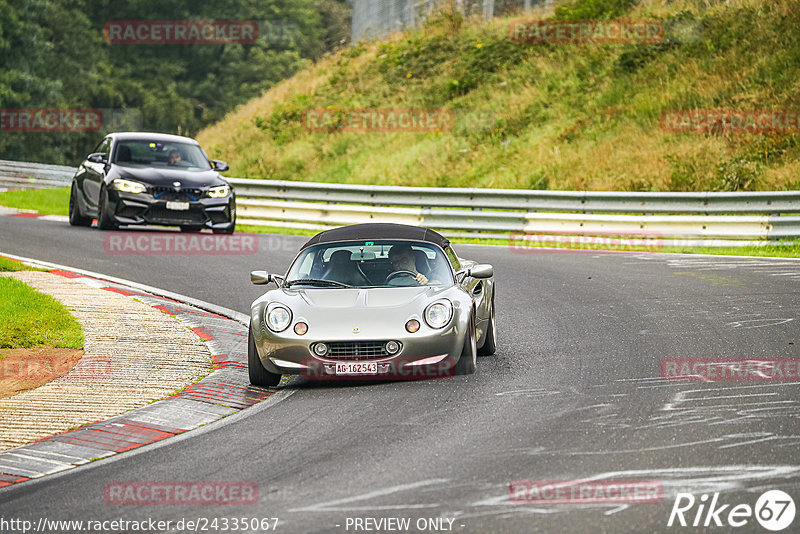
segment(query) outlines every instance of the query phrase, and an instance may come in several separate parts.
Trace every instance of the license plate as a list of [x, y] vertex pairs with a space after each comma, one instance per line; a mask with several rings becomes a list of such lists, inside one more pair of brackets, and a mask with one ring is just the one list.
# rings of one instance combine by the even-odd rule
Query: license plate
[[166, 201], [166, 208], [170, 210], [183, 211], [189, 210], [189, 202], [184, 202]]
[[335, 368], [335, 373], [338, 375], [374, 375], [378, 373], [378, 366], [377, 362], [337, 362]]

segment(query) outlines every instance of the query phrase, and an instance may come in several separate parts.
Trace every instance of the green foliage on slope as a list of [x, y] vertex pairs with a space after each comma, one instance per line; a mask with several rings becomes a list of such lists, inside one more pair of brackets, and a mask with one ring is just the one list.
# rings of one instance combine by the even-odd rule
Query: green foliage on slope
[[[667, 34], [661, 42], [613, 44], [587, 43], [517, 43], [509, 39], [509, 18], [486, 23], [446, 10], [431, 18], [420, 28], [376, 42], [365, 42], [324, 58], [199, 133], [198, 138], [215, 156], [231, 162], [231, 176], [328, 182], [436, 186], [653, 191], [800, 189], [800, 143], [795, 133], [673, 133], [661, 128], [662, 113], [674, 110], [715, 109], [747, 110], [774, 109], [800, 110], [800, 3], [796, 0], [734, 0], [728, 3], [716, 0], [576, 0], [550, 13], [532, 13], [531, 18], [555, 17], [560, 20], [613, 19], [660, 19]], [[347, 117], [349, 109], [444, 108], [456, 114], [455, 127], [441, 131], [407, 132], [347, 132], [335, 127], [321, 132], [309, 127], [307, 111], [325, 109], [334, 116]]]

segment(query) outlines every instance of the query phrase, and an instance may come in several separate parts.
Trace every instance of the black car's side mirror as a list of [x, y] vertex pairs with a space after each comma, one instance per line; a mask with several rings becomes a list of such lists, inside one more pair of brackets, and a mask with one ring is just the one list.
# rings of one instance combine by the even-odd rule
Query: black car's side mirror
[[214, 165], [213, 170], [220, 172], [223, 172], [228, 170], [229, 169], [229, 165], [225, 162], [220, 160], [211, 160]]
[[104, 164], [108, 163], [107, 157], [109, 156], [105, 153], [92, 153], [86, 158], [90, 162], [100, 164]]

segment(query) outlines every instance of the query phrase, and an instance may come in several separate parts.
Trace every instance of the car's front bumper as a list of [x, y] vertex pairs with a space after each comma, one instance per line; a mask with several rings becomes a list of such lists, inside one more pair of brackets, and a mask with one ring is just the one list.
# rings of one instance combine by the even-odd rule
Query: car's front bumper
[[181, 200], [187, 201], [190, 209], [184, 210], [167, 209], [167, 200], [159, 199], [148, 193], [126, 193], [109, 189], [108, 204], [108, 209], [113, 220], [117, 225], [156, 225], [179, 226], [200, 229], [205, 228], [220, 231], [230, 230], [235, 224], [236, 214], [235, 198], [232, 192], [226, 198], [202, 198], [195, 200]]
[[[379, 379], [413, 379], [452, 376], [465, 342], [466, 321], [454, 316], [450, 324], [441, 330], [434, 330], [424, 325], [418, 332], [411, 334], [404, 330], [390, 329], [378, 336], [372, 335], [364, 337], [360, 334], [318, 337], [300, 336], [294, 333], [291, 327], [279, 334], [267, 329], [260, 317], [251, 320], [258, 353], [263, 366], [270, 372], [278, 374], [298, 374], [308, 378]], [[313, 353], [313, 345], [322, 342], [329, 344], [342, 342], [363, 343], [385, 342], [391, 340], [399, 342], [402, 346], [399, 352], [394, 355], [364, 357], [356, 354], [320, 357]], [[335, 370], [336, 362], [376, 362], [378, 374], [350, 375], [338, 375]]]

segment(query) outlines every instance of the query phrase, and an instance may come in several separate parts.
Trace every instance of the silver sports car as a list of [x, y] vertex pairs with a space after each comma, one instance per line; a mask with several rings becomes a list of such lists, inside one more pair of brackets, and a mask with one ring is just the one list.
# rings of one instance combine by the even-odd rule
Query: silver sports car
[[493, 267], [458, 258], [447, 239], [430, 229], [396, 224], [359, 224], [325, 231], [311, 238], [301, 249], [284, 277], [255, 270], [250, 275], [253, 284], [275, 283], [278, 287], [264, 294], [252, 304], [249, 337], [249, 375], [252, 385], [275, 386], [283, 374], [300, 374], [309, 378], [412, 379], [474, 373], [477, 355], [493, 355], [496, 347]]

